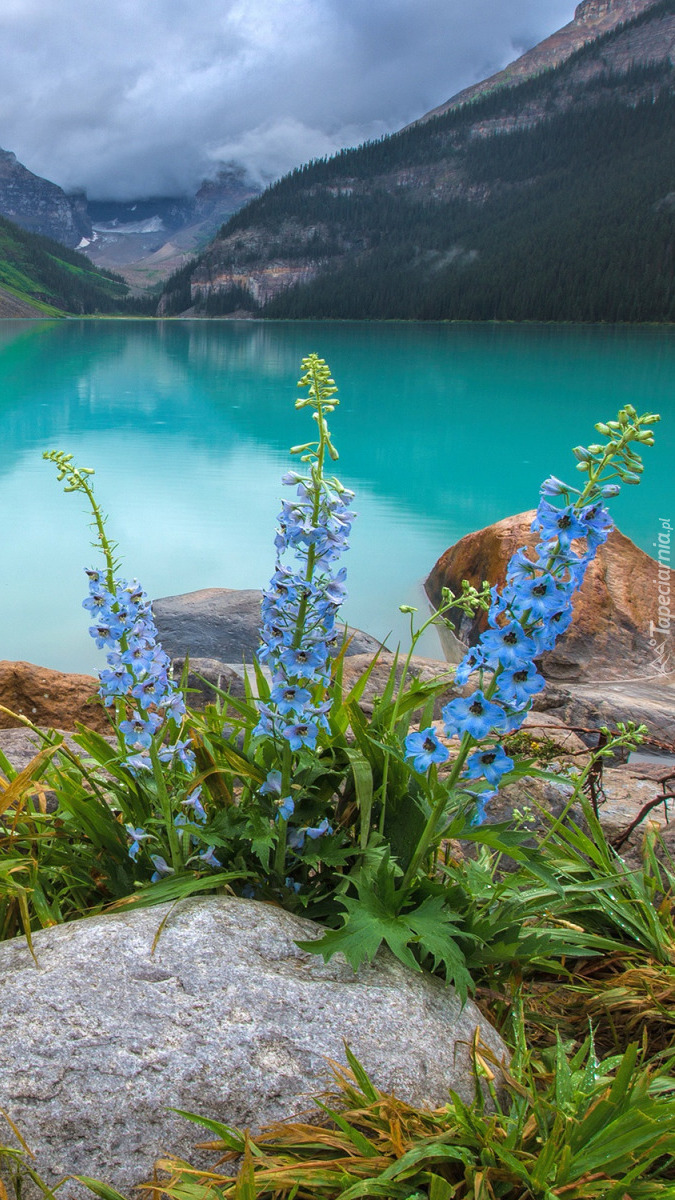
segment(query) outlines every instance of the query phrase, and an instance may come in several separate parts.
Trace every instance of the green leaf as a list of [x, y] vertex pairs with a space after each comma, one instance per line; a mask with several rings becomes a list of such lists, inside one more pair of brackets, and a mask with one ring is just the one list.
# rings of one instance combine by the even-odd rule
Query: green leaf
[[365, 1157], [378, 1157], [380, 1151], [368, 1138], [352, 1125], [338, 1112], [330, 1108], [319, 1099], [315, 1098], [315, 1103], [338, 1127], [359, 1152]]
[[127, 1200], [127, 1198], [110, 1186], [90, 1177], [84, 1176], [75, 1176], [73, 1177], [84, 1185], [102, 1200]]
[[368, 897], [359, 899], [343, 898], [339, 902], [347, 908], [348, 915], [342, 927], [336, 930], [329, 930], [320, 940], [297, 943], [300, 948], [313, 954], [321, 954], [326, 962], [337, 952], [342, 952], [356, 973], [362, 963], [372, 961], [384, 940], [395, 955], [407, 966], [416, 971], [421, 969], [408, 948], [411, 935], [410, 930], [399, 918], [388, 913], [375, 894], [371, 893]]
[[442, 965], [464, 999], [471, 983], [463, 954], [452, 936], [461, 932], [450, 920], [452, 914], [444, 906], [443, 896], [427, 898], [419, 907], [403, 913], [397, 912], [399, 899], [395, 889], [396, 869], [385, 856], [373, 880], [363, 871], [355, 881], [359, 897], [341, 897], [338, 902], [346, 911], [343, 925], [339, 929], [327, 931], [322, 938], [315, 941], [296, 943], [303, 949], [323, 956], [326, 962], [337, 952], [343, 953], [355, 971], [365, 962], [371, 962], [383, 941], [404, 965], [418, 972], [422, 970], [410, 947], [418, 946], [422, 954], [432, 956], [436, 967]]
[[357, 1084], [368, 1101], [372, 1103], [377, 1100], [378, 1094], [369, 1077], [362, 1065], [345, 1042], [345, 1054], [350, 1068], [356, 1080]]
[[373, 798], [373, 775], [371, 766], [367, 759], [354, 747], [345, 747], [345, 753], [349, 759], [353, 775], [360, 820], [360, 846], [363, 851], [367, 846], [370, 833], [370, 826]]
[[[189, 1121], [203, 1127], [216, 1134], [223, 1144], [223, 1148], [242, 1154], [246, 1147], [246, 1139], [243, 1133], [240, 1133], [237, 1129], [218, 1121], [177, 1108], [171, 1108], [168, 1110], [174, 1112]], [[255, 1152], [260, 1153], [249, 1141], [249, 1146]]]
[[404, 915], [405, 924], [418, 936], [420, 949], [434, 960], [434, 971], [443, 965], [447, 975], [455, 984], [462, 999], [465, 1000], [472, 983], [471, 977], [466, 968], [466, 960], [453, 935], [462, 936], [463, 932], [450, 919], [452, 915], [444, 906], [443, 896], [427, 898], [420, 907]]
[[229, 883], [249, 878], [251, 873], [244, 871], [235, 872], [216, 872], [203, 876], [189, 874], [167, 877], [146, 886], [137, 892], [118, 901], [108, 907], [107, 911], [114, 911], [123, 908], [151, 906], [173, 900], [179, 900], [200, 892], [215, 891]]

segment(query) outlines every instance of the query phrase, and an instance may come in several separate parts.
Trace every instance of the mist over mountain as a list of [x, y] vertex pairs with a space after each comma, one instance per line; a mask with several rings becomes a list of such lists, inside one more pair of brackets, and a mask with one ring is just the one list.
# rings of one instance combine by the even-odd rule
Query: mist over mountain
[[0, 149], [0, 214], [26, 231], [56, 240], [68, 248], [81, 250], [99, 267], [123, 272], [142, 289], [164, 278], [196, 251], [203, 247], [227, 218], [260, 192], [260, 187], [250, 182], [241, 169], [223, 168], [215, 178], [204, 181], [194, 195], [158, 197], [129, 201], [89, 201], [84, 193], [68, 195], [57, 185], [30, 172], [12, 152]]
[[577, 8], [574, 22], [485, 83], [396, 134], [295, 170], [230, 218], [206, 253], [167, 284], [160, 312], [194, 311], [214, 315], [248, 312], [277, 317], [592, 320], [675, 320], [673, 244], [675, 235], [675, 0], [586, 0]]
[[85, 190], [90, 199], [129, 202], [156, 197], [188, 197], [230, 163], [259, 188], [298, 164], [401, 128], [453, 92], [494, 72], [572, 16], [574, 0], [342, 0], [201, 0], [197, 9], [173, 0], [154, 0], [147, 4], [114, 0], [92, 7], [91, 0], [12, 0], [0, 6], [0, 42], [4, 51], [0, 78], [0, 142], [35, 174], [55, 182], [67, 192]]

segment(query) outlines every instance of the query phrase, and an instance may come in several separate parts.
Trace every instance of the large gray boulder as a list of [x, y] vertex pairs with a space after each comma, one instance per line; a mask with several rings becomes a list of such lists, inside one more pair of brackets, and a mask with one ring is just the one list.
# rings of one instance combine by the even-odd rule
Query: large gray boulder
[[[36, 1156], [31, 1164], [48, 1182], [66, 1174], [86, 1174], [106, 1181], [122, 1191], [150, 1177], [155, 1159], [167, 1150], [206, 1164], [193, 1150], [200, 1131], [168, 1110], [170, 1106], [210, 1116], [231, 1125], [256, 1128], [309, 1107], [308, 1097], [325, 1087], [328, 1059], [345, 1062], [345, 1039], [379, 1086], [414, 1102], [442, 1105], [452, 1087], [468, 1100], [474, 1092], [469, 1049], [478, 1025], [483, 1042], [502, 1058], [507, 1053], [502, 1041], [471, 1002], [463, 1008], [453, 989], [430, 977], [407, 970], [386, 952], [356, 974], [339, 955], [328, 963], [299, 949], [295, 941], [319, 936], [318, 926], [262, 902], [211, 897], [81, 920], [33, 934], [37, 967], [22, 937], [0, 944], [0, 1107], [11, 1117]], [[65, 1197], [78, 1191], [70, 1183], [58, 1192]]]
[[[257, 590], [240, 589], [207, 588], [180, 595], [153, 600], [153, 611], [163, 648], [171, 659], [186, 657], [217, 660], [225, 664], [251, 662], [259, 646], [261, 592]], [[346, 654], [368, 653], [374, 654], [382, 645], [368, 634], [347, 627], [346, 637], [351, 638]]]

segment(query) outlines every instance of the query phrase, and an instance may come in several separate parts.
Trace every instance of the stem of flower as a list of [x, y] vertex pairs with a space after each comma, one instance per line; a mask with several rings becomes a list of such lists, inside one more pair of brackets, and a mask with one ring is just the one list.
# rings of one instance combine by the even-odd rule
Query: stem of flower
[[162, 814], [168, 837], [171, 860], [171, 864], [176, 872], [183, 868], [183, 862], [178, 832], [173, 822], [173, 815], [171, 803], [165, 781], [163, 767], [157, 751], [154, 737], [150, 745], [150, 756]]
[[420, 865], [423, 861], [434, 838], [439, 820], [448, 803], [449, 798], [457, 782], [469, 751], [476, 740], [469, 734], [464, 733], [458, 754], [441, 796], [432, 810], [404, 876], [398, 894], [400, 898], [400, 906], [405, 900], [411, 888]]
[[[285, 866], [287, 842], [288, 821], [279, 816], [278, 823], [278, 838], [275, 851], [274, 864], [274, 871], [281, 879], [285, 878]], [[292, 772], [292, 753], [289, 741], [285, 738], [282, 753], [282, 764], [281, 797], [287, 796], [290, 792]]]
[[[317, 453], [317, 463], [312, 465], [312, 479], [314, 487], [312, 518], [312, 524], [316, 528], [319, 515], [327, 436], [328, 431], [323, 413], [323, 391], [316, 366], [311, 369], [313, 387], [316, 399], [316, 407], [318, 416], [319, 438]], [[302, 640], [308, 603], [308, 598], [305, 594], [300, 601], [293, 644], [294, 649], [298, 647]], [[315, 564], [316, 552], [313, 544], [308, 548], [305, 578], [307, 584], [311, 583]]]

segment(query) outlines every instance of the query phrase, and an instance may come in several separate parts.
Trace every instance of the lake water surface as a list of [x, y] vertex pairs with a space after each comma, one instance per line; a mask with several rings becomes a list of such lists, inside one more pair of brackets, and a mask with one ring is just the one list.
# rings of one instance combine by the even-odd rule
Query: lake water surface
[[[314, 350], [328, 360], [339, 388], [341, 403], [332, 421], [342, 480], [355, 490], [358, 516], [348, 557], [350, 596], [344, 615], [354, 624], [395, 642], [406, 637], [400, 603], [424, 604], [421, 583], [440, 554], [463, 534], [536, 504], [539, 483], [549, 472], [575, 481], [571, 445], [593, 440], [593, 422], [612, 417], [624, 402], [663, 413], [654, 450], [647, 450], [644, 484], [626, 490], [612, 508], [619, 527], [650, 553], [662, 517], [674, 518], [673, 467], [675, 460], [675, 330], [655, 327], [621, 327], [192, 321], [69, 320], [54, 322], [0, 321], [0, 504], [3, 550], [0, 577], [0, 659], [23, 659], [62, 669], [91, 671], [103, 658], [87, 635], [88, 618], [80, 603], [87, 588], [82, 568], [95, 560], [81, 498], [63, 494], [54, 466], [40, 461], [43, 449], [72, 451], [78, 464], [96, 468], [95, 485], [129, 577], [137, 576], [152, 597], [216, 586], [239, 588], [264, 586], [273, 569], [274, 524], [290, 445], [313, 437], [309, 418], [294, 409], [300, 360]], [[441, 656], [433, 633], [423, 652]]]

